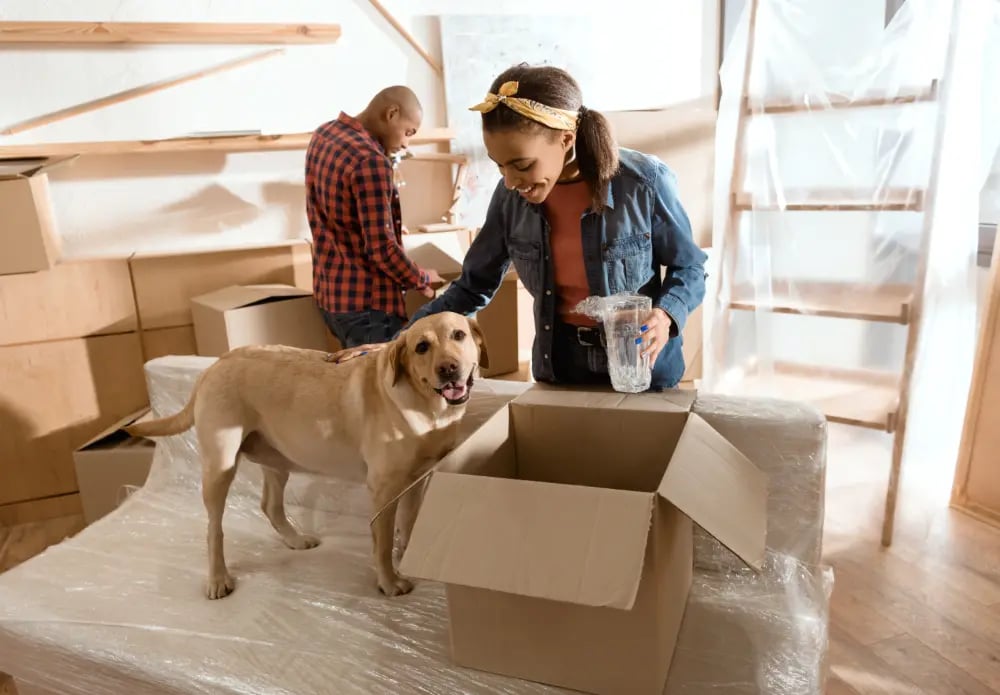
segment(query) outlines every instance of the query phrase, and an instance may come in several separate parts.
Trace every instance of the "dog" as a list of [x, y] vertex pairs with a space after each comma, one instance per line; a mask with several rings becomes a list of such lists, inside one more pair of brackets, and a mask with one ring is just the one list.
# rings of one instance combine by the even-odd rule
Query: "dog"
[[420, 486], [395, 499], [457, 444], [458, 431], [479, 367], [489, 368], [485, 339], [476, 321], [454, 313], [438, 313], [417, 320], [383, 349], [339, 364], [326, 352], [281, 346], [240, 347], [227, 352], [199, 376], [187, 405], [175, 415], [127, 427], [130, 434], [149, 438], [177, 434], [194, 426], [202, 463], [202, 494], [208, 517], [208, 599], [220, 599], [230, 594], [236, 586], [224, 560], [222, 519], [227, 495], [241, 456], [263, 466], [262, 510], [286, 546], [295, 550], [316, 547], [320, 541], [294, 529], [284, 510], [284, 491], [290, 472], [303, 471], [330, 475], [349, 474], [345, 462], [365, 461], [364, 475], [375, 510], [384, 510], [372, 524], [374, 563], [378, 588], [388, 597], [409, 593], [414, 586], [393, 568], [394, 529], [398, 526], [401, 546], [407, 545], [422, 495]]

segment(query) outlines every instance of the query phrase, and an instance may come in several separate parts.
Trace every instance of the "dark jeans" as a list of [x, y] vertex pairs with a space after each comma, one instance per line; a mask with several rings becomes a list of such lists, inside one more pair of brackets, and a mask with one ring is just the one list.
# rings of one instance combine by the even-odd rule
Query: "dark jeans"
[[[552, 361], [557, 383], [585, 385], [590, 384], [610, 385], [607, 364], [607, 354], [602, 340], [596, 345], [581, 345], [576, 328], [567, 324], [557, 323], [555, 327]], [[682, 338], [678, 335], [669, 341], [658, 357], [653, 367], [650, 391], [658, 392], [676, 387], [683, 375], [685, 368], [682, 352]], [[604, 331], [599, 326], [596, 331]]]
[[374, 310], [360, 312], [342, 313], [332, 313], [323, 311], [324, 320], [327, 326], [344, 348], [352, 348], [361, 345], [386, 342], [394, 338], [404, 325], [406, 320], [401, 317]]

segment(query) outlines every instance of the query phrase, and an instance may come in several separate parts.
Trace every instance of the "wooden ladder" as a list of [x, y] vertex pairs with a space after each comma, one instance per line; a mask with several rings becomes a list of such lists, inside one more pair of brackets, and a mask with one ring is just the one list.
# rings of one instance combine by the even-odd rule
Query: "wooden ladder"
[[[825, 98], [769, 101], [750, 98], [750, 81], [761, 0], [750, 0], [745, 61], [741, 80], [734, 153], [720, 253], [720, 296], [716, 360], [725, 355], [732, 311], [755, 311], [858, 320], [907, 326], [907, 340], [901, 374], [809, 366], [776, 361], [765, 371], [754, 361], [745, 366], [736, 393], [750, 396], [764, 391], [815, 405], [829, 421], [882, 430], [894, 435], [892, 459], [882, 530], [882, 545], [891, 545], [902, 461], [910, 387], [916, 357], [943, 130], [944, 95], [954, 63], [955, 35], [961, 0], [953, 0], [951, 33], [946, 50], [943, 78], [924, 86], [887, 93], [869, 93], [855, 99], [829, 94]], [[876, 197], [871, 190], [833, 189], [782, 189], [784, 201], [756, 200], [753, 193], [742, 189], [747, 167], [746, 136], [748, 120], [760, 116], [807, 117], [818, 112], [872, 108], [894, 108], [923, 102], [939, 102], [932, 160], [926, 189], [880, 188]], [[744, 213], [766, 211], [810, 211], [821, 212], [894, 211], [923, 213], [915, 283], [900, 284], [867, 284], [771, 279], [767, 297], [757, 297], [753, 285], [734, 284], [740, 251], [741, 220]]]

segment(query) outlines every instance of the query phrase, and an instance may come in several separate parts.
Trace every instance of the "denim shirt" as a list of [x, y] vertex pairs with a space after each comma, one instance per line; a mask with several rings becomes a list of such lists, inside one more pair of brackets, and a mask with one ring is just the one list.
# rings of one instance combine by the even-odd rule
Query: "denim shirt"
[[[675, 175], [662, 161], [652, 156], [621, 148], [619, 172], [612, 178], [607, 194], [606, 209], [599, 213], [588, 211], [580, 218], [585, 267], [591, 295], [606, 296], [626, 292], [650, 296], [654, 307], [662, 308], [673, 320], [670, 343], [678, 342], [689, 315], [702, 301], [705, 294], [705, 254], [694, 242], [689, 219], [679, 199]], [[443, 294], [419, 309], [410, 321], [446, 310], [469, 316], [485, 307], [499, 288], [511, 264], [534, 301], [535, 340], [532, 355], [534, 377], [541, 381], [555, 381], [551, 358], [557, 302], [549, 243], [550, 230], [541, 206], [527, 202], [515, 191], [507, 190], [502, 179], [495, 188], [484, 222], [466, 254], [461, 275]], [[685, 369], [681, 350], [665, 348], [659, 357], [680, 363], [656, 365], [654, 372], [667, 371], [679, 380]], [[661, 281], [661, 267], [667, 271]]]

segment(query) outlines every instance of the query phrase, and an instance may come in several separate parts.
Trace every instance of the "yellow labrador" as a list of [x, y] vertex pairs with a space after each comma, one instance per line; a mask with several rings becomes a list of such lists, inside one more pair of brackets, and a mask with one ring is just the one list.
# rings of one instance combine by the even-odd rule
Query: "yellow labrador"
[[374, 560], [378, 585], [383, 594], [394, 596], [410, 592], [413, 584], [399, 576], [393, 565], [394, 528], [398, 524], [402, 547], [408, 542], [420, 500], [419, 485], [391, 505], [394, 499], [456, 445], [459, 425], [473, 386], [477, 365], [489, 366], [483, 335], [475, 321], [453, 313], [440, 313], [418, 320], [384, 349], [337, 365], [326, 352], [278, 346], [234, 348], [202, 373], [185, 408], [173, 416], [130, 426], [129, 433], [145, 437], [173, 435], [194, 426], [201, 454], [203, 500], [208, 513], [208, 599], [226, 597], [235, 587], [224, 560], [222, 520], [227, 495], [241, 455], [262, 465], [264, 477], [261, 505], [264, 513], [287, 546], [294, 549], [314, 548], [320, 541], [295, 531], [284, 510], [284, 490], [290, 471], [349, 476], [347, 466], [361, 458], [365, 463], [364, 474], [376, 511], [390, 505], [373, 524]]

